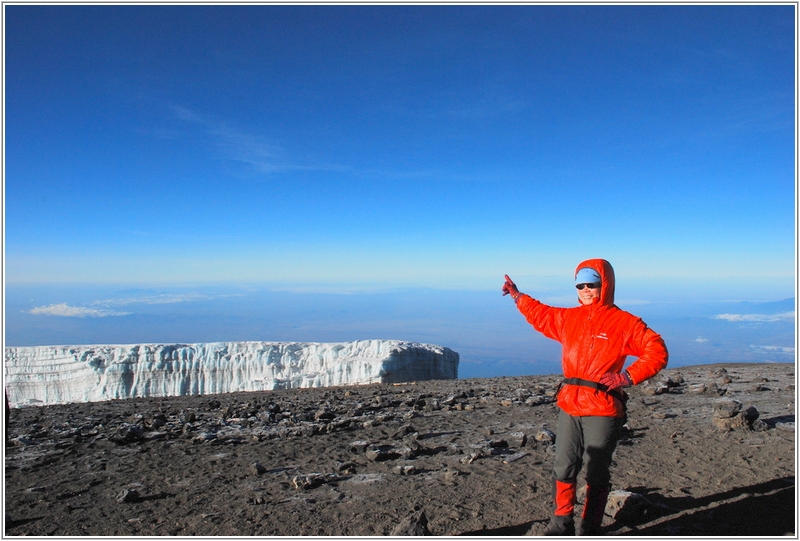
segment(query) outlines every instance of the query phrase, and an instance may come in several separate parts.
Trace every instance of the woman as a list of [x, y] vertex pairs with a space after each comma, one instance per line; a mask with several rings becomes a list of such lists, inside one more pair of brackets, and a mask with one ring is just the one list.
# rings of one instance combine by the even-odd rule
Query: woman
[[[587, 490], [579, 535], [599, 535], [610, 486], [610, 464], [626, 414], [624, 388], [644, 381], [654, 376], [668, 364], [668, 353], [662, 338], [637, 317], [618, 308], [614, 303], [615, 281], [613, 269], [608, 261], [601, 259], [590, 259], [577, 266], [575, 276], [579, 307], [559, 308], [546, 305], [519, 291], [507, 274], [502, 291], [514, 299], [519, 310], [536, 330], [562, 344], [562, 368], [565, 378], [557, 393], [557, 404], [560, 409], [557, 427], [553, 516], [544, 535], [575, 535], [573, 512], [576, 500], [577, 476], [585, 463]], [[639, 358], [623, 371], [628, 355]]]

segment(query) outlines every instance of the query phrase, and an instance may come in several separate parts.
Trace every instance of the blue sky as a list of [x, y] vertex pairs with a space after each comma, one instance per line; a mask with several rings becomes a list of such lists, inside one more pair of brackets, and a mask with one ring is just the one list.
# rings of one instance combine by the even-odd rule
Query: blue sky
[[[722, 307], [719, 303], [778, 301], [795, 296], [795, 9], [794, 5], [378, 6], [5, 5], [5, 331], [7, 343], [180, 341], [200, 333], [210, 339], [291, 339], [316, 340], [385, 337], [459, 343], [475, 358], [493, 359], [502, 343], [516, 343], [523, 363], [525, 321], [478, 333], [516, 315], [505, 297], [492, 300], [507, 272], [527, 292], [558, 305], [574, 304], [570, 275], [580, 260], [602, 256], [613, 263], [619, 280], [618, 303], [623, 308], [687, 318], [700, 308], [657, 308], [669, 303]], [[793, 347], [793, 331], [779, 339], [752, 338], [764, 347]], [[188, 312], [148, 312], [144, 307], [191, 306]], [[349, 330], [340, 329], [342, 309], [352, 315]], [[235, 318], [222, 331], [218, 313]], [[207, 317], [204, 324], [187, 324], [187, 317]], [[462, 301], [475, 313], [467, 323]]]

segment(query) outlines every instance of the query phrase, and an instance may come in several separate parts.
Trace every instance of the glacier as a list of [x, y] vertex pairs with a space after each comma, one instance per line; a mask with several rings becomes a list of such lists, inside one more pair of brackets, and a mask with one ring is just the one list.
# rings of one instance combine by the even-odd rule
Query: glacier
[[5, 347], [5, 383], [8, 402], [11, 407], [89, 402], [142, 397], [163, 397], [312, 387], [343, 386], [377, 383], [397, 383], [437, 379], [457, 379], [459, 354], [443, 346], [395, 340], [362, 340], [336, 343], [278, 342], [220, 342], [208, 343]]

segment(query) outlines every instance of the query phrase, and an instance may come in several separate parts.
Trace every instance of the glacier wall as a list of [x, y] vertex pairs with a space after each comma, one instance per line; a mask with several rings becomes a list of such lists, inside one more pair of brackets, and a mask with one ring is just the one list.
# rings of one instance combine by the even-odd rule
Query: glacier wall
[[459, 354], [441, 346], [391, 340], [364, 340], [344, 343], [295, 343], [249, 342], [175, 344], [9, 347], [5, 348], [5, 383], [9, 404], [13, 407], [31, 404], [41, 405], [99, 401], [140, 397], [156, 397], [379, 383], [394, 383], [435, 379], [457, 379]]

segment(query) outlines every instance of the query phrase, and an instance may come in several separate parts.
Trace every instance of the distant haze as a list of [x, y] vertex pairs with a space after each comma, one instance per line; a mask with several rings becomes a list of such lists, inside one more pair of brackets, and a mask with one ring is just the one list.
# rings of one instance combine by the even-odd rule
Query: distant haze
[[[250, 287], [116, 289], [63, 287], [45, 290], [42, 287], [7, 287], [6, 308], [6, 346], [156, 343], [188, 343], [222, 341], [292, 341], [331, 342], [370, 339], [398, 339], [446, 346], [460, 353], [459, 378], [559, 373], [560, 369], [560, 345], [538, 334], [527, 324], [510, 299], [495, 291], [413, 289], [378, 292], [337, 293], [280, 291]], [[793, 298], [778, 302], [737, 302], [725, 301], [641, 303], [621, 307], [638, 315], [665, 338], [670, 354], [670, 366], [727, 362], [793, 362], [794, 354], [795, 307]]]

